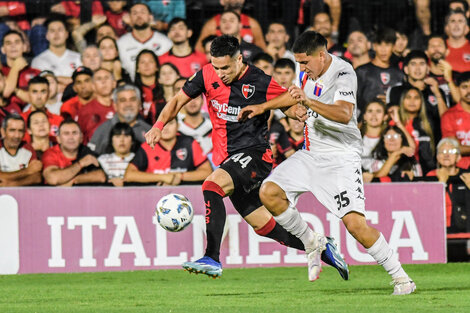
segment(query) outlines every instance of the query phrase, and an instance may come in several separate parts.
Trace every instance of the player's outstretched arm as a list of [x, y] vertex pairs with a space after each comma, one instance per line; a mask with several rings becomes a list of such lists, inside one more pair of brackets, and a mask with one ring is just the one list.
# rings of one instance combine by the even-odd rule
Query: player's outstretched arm
[[158, 119], [151, 129], [145, 134], [145, 137], [147, 144], [154, 148], [155, 144], [160, 140], [161, 135], [161, 131], [167, 122], [175, 118], [177, 114], [185, 104], [189, 102], [192, 99], [186, 95], [181, 89], [165, 106], [158, 118]]
[[266, 102], [259, 104], [246, 106], [239, 112], [238, 117], [238, 121], [243, 121], [247, 119], [250, 119], [265, 112], [269, 110], [281, 108], [289, 107], [297, 103], [290, 95], [287, 91], [279, 96], [272, 99]]

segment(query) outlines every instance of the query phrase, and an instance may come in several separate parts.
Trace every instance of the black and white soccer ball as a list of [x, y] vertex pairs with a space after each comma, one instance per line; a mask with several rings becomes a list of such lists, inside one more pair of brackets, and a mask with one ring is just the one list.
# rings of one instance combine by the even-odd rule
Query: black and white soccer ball
[[185, 228], [190, 224], [193, 218], [194, 212], [191, 202], [184, 196], [180, 194], [171, 193], [161, 198], [158, 202], [155, 211], [158, 223], [167, 231], [176, 232], [182, 231]]

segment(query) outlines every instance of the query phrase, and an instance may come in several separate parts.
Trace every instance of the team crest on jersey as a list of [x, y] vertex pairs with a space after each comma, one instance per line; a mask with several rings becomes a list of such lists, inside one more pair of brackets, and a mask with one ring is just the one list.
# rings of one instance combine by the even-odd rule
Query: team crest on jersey
[[384, 85], [388, 84], [390, 81], [390, 74], [385, 72], [381, 72], [380, 75], [381, 80]]
[[313, 92], [315, 96], [320, 97], [323, 89], [323, 85], [317, 82], [318, 83], [315, 83], [314, 91]]
[[470, 54], [466, 53], [464, 53], [463, 56], [463, 60], [466, 62], [470, 62]]
[[433, 105], [437, 105], [437, 98], [433, 95], [429, 95], [428, 98], [428, 102]]
[[187, 158], [188, 152], [186, 148], [181, 148], [177, 150], [176, 153], [177, 158], [181, 160], [182, 161], [183, 161]]
[[253, 96], [253, 95], [255, 92], [255, 86], [248, 84], [243, 84], [242, 87], [242, 93], [245, 98], [248, 99]]

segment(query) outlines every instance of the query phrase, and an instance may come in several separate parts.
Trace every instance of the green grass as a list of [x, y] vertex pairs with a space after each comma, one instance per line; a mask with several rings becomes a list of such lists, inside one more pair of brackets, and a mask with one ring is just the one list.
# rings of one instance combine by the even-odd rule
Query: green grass
[[0, 312], [184, 312], [364, 312], [368, 313], [379, 312], [470, 312], [470, 263], [455, 263], [435, 265], [406, 265], [405, 269], [417, 284], [417, 293], [407, 296], [389, 296], [392, 291], [389, 277], [380, 266], [350, 266], [350, 281], [343, 281], [335, 270], [330, 267], [325, 266], [319, 280], [312, 283], [308, 282], [305, 267], [287, 268], [225, 269], [223, 278], [215, 280], [202, 275], [190, 275], [182, 270], [64, 274], [38, 274], [7, 276], [0, 276]]

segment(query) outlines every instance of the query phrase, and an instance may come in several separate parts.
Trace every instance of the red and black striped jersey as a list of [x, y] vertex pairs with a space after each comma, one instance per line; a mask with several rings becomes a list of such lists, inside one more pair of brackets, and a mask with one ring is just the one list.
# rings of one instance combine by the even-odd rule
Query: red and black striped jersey
[[266, 149], [269, 145], [267, 139], [267, 121], [269, 117], [269, 111], [263, 114], [243, 122], [238, 122], [237, 117], [242, 108], [249, 105], [261, 104], [284, 93], [286, 89], [282, 87], [269, 76], [259, 69], [253, 66], [249, 66], [240, 78], [229, 85], [225, 85], [217, 75], [211, 64], [207, 64], [184, 84], [182, 91], [190, 98], [195, 98], [203, 92], [207, 98], [209, 114], [213, 127], [212, 135], [213, 147], [213, 161], [215, 165], [221, 164], [228, 156], [241, 149], [254, 148]]

